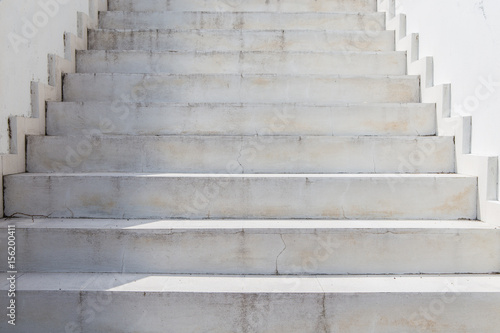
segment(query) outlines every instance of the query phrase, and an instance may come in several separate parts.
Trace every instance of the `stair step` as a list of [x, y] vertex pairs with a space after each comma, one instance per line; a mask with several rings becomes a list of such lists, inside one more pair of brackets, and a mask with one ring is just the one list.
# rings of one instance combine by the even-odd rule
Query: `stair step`
[[132, 12], [111, 11], [100, 13], [99, 24], [100, 29], [214, 29], [283, 30], [291, 29], [320, 30], [358, 30], [374, 32], [384, 30], [385, 26], [385, 14], [381, 13], [321, 13], [317, 12], [301, 13], [291, 13], [261, 12], [257, 13], [245, 12], [167, 12], [163, 11], [147, 12]]
[[[232, 218], [259, 219], [272, 218], [327, 219], [432, 219], [437, 220], [476, 219], [477, 179], [469, 176], [455, 175], [387, 175], [375, 174], [361, 175], [339, 174], [324, 175], [312, 174], [308, 175], [174, 174], [138, 174], [108, 173], [72, 174], [57, 173], [53, 174], [18, 174], [4, 177], [5, 195], [5, 215], [10, 216], [16, 213], [54, 217], [99, 218]], [[228, 169], [239, 167], [237, 163], [228, 164]]]
[[58, 137], [40, 136], [29, 136], [27, 140], [27, 171], [35, 173], [56, 172], [103, 172], [226, 173], [230, 171], [236, 173], [451, 173], [455, 171], [455, 153], [453, 137], [367, 137], [301, 136], [268, 136], [101, 136], [87, 138], [83, 136]]
[[332, 103], [414, 103], [420, 100], [419, 76], [354, 76], [288, 75], [216, 75], [138, 74], [109, 74], [66, 74], [64, 78], [63, 92], [65, 101], [124, 101], [157, 102], [202, 103], [313, 103], [317, 104]]
[[77, 73], [138, 73], [203, 74], [309, 74], [324, 75], [328, 74], [339, 75], [406, 75], [406, 54], [402, 52], [158, 52], [136, 51], [112, 51], [95, 50], [91, 51], [79, 51], [77, 55]]
[[276, 135], [395, 135], [399, 136], [436, 135], [436, 117], [434, 104], [371, 104], [331, 105], [255, 104], [188, 104], [128, 103], [121, 101], [116, 103], [106, 102], [47, 102], [47, 135], [55, 135], [141, 135], [265, 135], [271, 132]]
[[[15, 304], [23, 311], [16, 323], [16, 329], [23, 332], [61, 332], [70, 328], [74, 332], [235, 332], [260, 332], [264, 333], [305, 332], [427, 332], [430, 326], [435, 332], [469, 332], [496, 333], [500, 324], [498, 309], [500, 305], [500, 277], [495, 275], [417, 276], [316, 276], [299, 277], [150, 275], [146, 274], [102, 274], [35, 273], [19, 276], [16, 283], [19, 294]], [[5, 274], [1, 274], [0, 303], [7, 304], [8, 281]], [[1, 331], [10, 331], [6, 319], [0, 323]]]
[[166, 1], [162, 0], [108, 0], [108, 10], [113, 11], [151, 11], [155, 12], [162, 11], [188, 11], [197, 10], [209, 11], [213, 10], [220, 11], [224, 11], [279, 12], [308, 12], [312, 11], [323, 12], [374, 12], [377, 8], [376, 0], [331, 0], [327, 1], [305, 0], [269, 0], [265, 1], [257, 0], [173, 0]]
[[365, 31], [330, 31], [296, 30], [248, 30], [244, 31], [238, 30], [118, 30], [99, 29], [88, 31], [89, 49], [104, 50], [135, 50], [158, 51], [312, 51], [324, 52], [339, 51], [394, 51], [394, 31], [369, 32]]
[[[481, 222], [459, 221], [341, 221], [309, 220], [232, 220], [100, 220], [21, 219], [8, 222], [16, 226], [16, 245], [24, 250], [17, 255], [17, 270], [24, 272], [108, 272], [135, 273], [250, 274], [344, 274], [495, 273], [500, 272], [500, 253], [499, 249], [500, 229]], [[7, 263], [1, 262], [0, 269], [4, 271]], [[0, 230], [8, 228], [5, 223], [0, 225]], [[7, 243], [7, 232], [3, 232], [4, 238]]]

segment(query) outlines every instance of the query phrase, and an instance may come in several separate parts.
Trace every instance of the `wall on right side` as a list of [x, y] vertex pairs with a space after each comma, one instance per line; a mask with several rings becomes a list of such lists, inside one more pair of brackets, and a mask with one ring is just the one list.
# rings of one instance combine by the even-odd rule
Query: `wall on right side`
[[408, 33], [419, 33], [420, 57], [430, 56], [434, 57], [434, 72], [435, 84], [452, 83], [452, 115], [472, 115], [472, 153], [480, 155], [499, 156], [500, 152], [500, 0], [396, 0], [396, 13], [406, 14]]

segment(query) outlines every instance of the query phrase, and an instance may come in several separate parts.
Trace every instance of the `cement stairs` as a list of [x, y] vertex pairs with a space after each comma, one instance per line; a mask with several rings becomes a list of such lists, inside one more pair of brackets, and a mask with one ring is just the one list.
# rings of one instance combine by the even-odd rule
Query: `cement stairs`
[[[377, 13], [377, 0], [109, 0], [109, 11], [100, 13], [99, 29], [89, 31], [88, 50], [77, 53], [77, 73], [64, 75], [63, 102], [47, 102], [47, 136], [27, 137], [27, 173], [4, 177], [5, 216], [12, 216], [0, 223], [2, 243], [7, 242], [7, 225], [16, 225], [17, 303], [18, 315], [15, 329], [2, 319], [1, 332], [215, 332], [219, 333], [352, 332], [408, 333], [425, 332], [498, 332], [500, 318], [500, 229], [477, 220], [477, 178], [456, 173], [454, 137], [436, 136], [436, 105], [420, 103], [420, 77], [406, 75], [406, 54], [395, 50], [395, 33], [385, 29], [385, 14]], [[1, 278], [0, 304], [7, 304], [8, 279]], [[1, 260], [0, 271], [9, 271], [6, 260]], [[0, 248], [1, 258], [7, 258], [6, 247]]]

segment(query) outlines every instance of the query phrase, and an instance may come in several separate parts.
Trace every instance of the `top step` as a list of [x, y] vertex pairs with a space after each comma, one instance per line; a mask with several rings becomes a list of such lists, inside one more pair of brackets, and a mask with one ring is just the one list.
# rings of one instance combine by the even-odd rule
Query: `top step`
[[113, 11], [198, 11], [227, 11], [236, 12], [240, 11], [253, 12], [374, 12], [377, 8], [376, 0], [327, 0], [323, 1], [313, 0], [167, 0], [108, 0], [108, 10]]

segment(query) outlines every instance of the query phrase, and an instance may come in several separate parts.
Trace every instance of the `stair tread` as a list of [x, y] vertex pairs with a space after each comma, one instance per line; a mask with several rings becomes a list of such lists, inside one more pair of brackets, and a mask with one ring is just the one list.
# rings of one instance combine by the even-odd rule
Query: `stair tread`
[[244, 50], [240, 51], [230, 50], [182, 50], [180, 51], [164, 50], [120, 50], [111, 49], [107, 50], [77, 50], [78, 55], [85, 54], [119, 53], [117, 54], [125, 53], [132, 54], [136, 53], [145, 54], [181, 54], [179, 55], [188, 54], [237, 54], [235, 55], [244, 54], [274, 54], [278, 55], [285, 54], [302, 54], [307, 55], [311, 54], [326, 55], [347, 55], [351, 54], [362, 55], [382, 55], [405, 54], [405, 51], [363, 51], [349, 50], [343, 51], [333, 50], [329, 51], [303, 50], [285, 50], [281, 51], [275, 50]]
[[[274, 219], [278, 218], [357, 219], [468, 219], [476, 219], [477, 177], [451, 174], [242, 174], [237, 161], [232, 161], [223, 172], [235, 172], [222, 174], [150, 173], [42, 173], [12, 175], [4, 177], [6, 216], [18, 213], [56, 217], [109, 218], [236, 218]], [[24, 205], [23, 201], [28, 201], [31, 205]]]
[[381, 231], [399, 233], [418, 230], [424, 232], [431, 232], [436, 230], [440, 232], [455, 233], [460, 231], [477, 230], [489, 232], [500, 229], [500, 227], [479, 221], [457, 220], [230, 220], [215, 219], [211, 220], [146, 219], [65, 219], [17, 218], [19, 219], [0, 222], [0, 229], [6, 229], [9, 224], [14, 224], [17, 229], [62, 229], [75, 230], [88, 229], [133, 231], [178, 232], [207, 232], [230, 233], [238, 232], [261, 233], [313, 233], [317, 231], [345, 232], [366, 230], [370, 232]]
[[132, 172], [128, 173], [118, 172], [98, 172], [94, 173], [23, 173], [6, 176], [10, 178], [27, 177], [38, 177], [42, 176], [51, 177], [123, 177], [146, 178], [207, 178], [205, 177], [214, 178], [319, 178], [339, 178], [356, 179], [379, 178], [383, 179], [391, 177], [404, 178], [477, 178], [476, 176], [472, 176], [461, 174], [448, 173], [444, 174], [379, 174], [375, 173], [361, 174], [273, 174], [245, 174], [213, 173], [148, 173]]
[[[323, 139], [332, 141], [355, 140], [360, 140], [368, 142], [373, 141], [382, 141], [386, 140], [397, 141], [411, 141], [421, 139], [448, 140], [454, 136], [450, 135], [423, 135], [425, 136], [413, 135], [400, 136], [398, 135], [379, 135], [375, 136], [369, 135], [305, 135], [292, 134], [288, 135], [278, 134], [241, 135], [235, 134], [195, 134], [167, 135], [145, 134], [143, 135], [133, 135], [128, 136], [120, 135], [103, 135], [102, 139], [109, 140], [124, 139], [137, 140], [142, 138], [146, 139], [165, 140], [180, 138], [205, 139], [221, 139], [225, 140], [236, 139], [242, 139], [261, 136], [271, 136], [277, 139], [283, 139], [298, 140], [302, 138], [319, 139]], [[27, 137], [33, 137], [42, 140], [58, 140], [68, 138], [77, 138], [84, 137], [89, 138], [89, 136], [84, 133], [75, 133], [67, 135], [27, 135]], [[90, 135], [93, 136], [101, 138], [101, 135]]]
[[[427, 136], [436, 134], [435, 104], [333, 104], [329, 105], [291, 104], [194, 104], [124, 102], [117, 105], [111, 102], [101, 102], [48, 102], [47, 117], [47, 135], [73, 135], [77, 133], [101, 133], [121, 135], [161, 134], [170, 135], [191, 134], [206, 135], [247, 135], [264, 134], [271, 122], [275, 121], [274, 134], [287, 135], [349, 135], [358, 136], [373, 135]], [[115, 126], [103, 124], [103, 117]]]
[[[368, 31], [362, 30], [353, 30], [331, 29], [320, 29], [316, 30], [310, 29], [254, 29], [250, 30], [228, 29], [188, 29], [184, 28], [180, 29], [172, 28], [154, 28], [150, 29], [138, 28], [96, 28], [88, 30], [92, 32], [163, 32], [167, 33], [178, 32], [191, 32], [195, 33], [202, 32], [207, 32], [217, 34], [228, 34], [241, 35], [241, 33], [247, 34], [266, 33], [277, 33], [281, 34], [285, 33], [309, 33], [313, 34], [328, 33], [334, 33], [346, 35], [351, 35], [360, 34], [366, 36]], [[376, 31], [378, 32], [373, 36], [369, 36], [370, 39], [380, 36], [387, 35], [393, 35], [395, 31], [387, 30]]]
[[263, 9], [282, 12], [295, 11], [307, 11], [313, 9], [316, 11], [329, 11], [333, 10], [348, 11], [354, 10], [358, 11], [375, 12], [377, 8], [376, 0], [348, 1], [327, 1], [320, 3], [311, 0], [277, 1], [226, 1], [215, 0], [193, 1], [180, 0], [160, 1], [152, 1], [114, 0], [109, 2], [108, 10], [118, 10], [138, 11], [149, 10], [184, 10], [193, 8], [200, 9], [209, 9], [216, 8], [220, 11], [235, 11], [239, 10], [252, 11], [260, 11]]
[[[155, 107], [202, 107], [200, 106], [215, 107], [221, 106], [228, 107], [262, 107], [266, 106], [273, 107], [277, 107], [281, 106], [286, 107], [316, 107], [320, 108], [351, 107], [361, 107], [365, 108], [376, 107], [399, 108], [426, 108], [435, 104], [430, 103], [414, 103], [410, 102], [406, 103], [397, 102], [387, 103], [348, 103], [344, 102], [326, 103], [315, 104], [302, 102], [293, 103], [287, 102], [283, 103], [263, 102], [245, 102], [241, 103], [221, 102], [204, 102], [198, 103], [170, 102], [146, 101], [139, 101], [135, 102], [129, 101], [120, 101], [120, 105], [131, 105], [141, 107], [146, 107], [150, 106]], [[117, 103], [114, 101], [96, 101], [90, 100], [88, 101], [47, 101], [48, 105], [56, 105], [95, 106], [111, 106]]]
[[182, 73], [263, 73], [336, 74], [363, 75], [370, 74], [399, 75], [406, 74], [406, 57], [405, 53], [393, 51], [381, 52], [364, 52], [354, 51], [346, 53], [338, 52], [290, 51], [281, 52], [275, 51], [212, 51], [182, 51], [178, 52], [166, 51], [125, 51], [115, 50], [110, 52], [105, 50], [78, 52], [77, 61], [77, 72], [82, 73]]
[[[309, 293], [331, 294], [360, 293], [432, 293], [442, 294], [445, 290], [458, 290], [462, 293], [500, 293], [500, 275], [477, 274], [473, 275], [414, 275], [406, 276], [402, 275], [330, 276], [315, 275], [301, 276], [259, 276], [183, 275], [117, 273], [25, 273], [17, 276], [17, 290], [24, 292], [31, 291], [51, 291], [55, 292], [68, 291], [89, 291], [159, 293], [288, 293], [292, 294]], [[7, 274], [2, 273], [0, 290], [8, 290]]]
[[64, 80], [64, 99], [70, 101], [115, 101], [139, 99], [139, 100], [169, 102], [225, 102], [234, 103], [258, 101], [265, 102], [318, 102], [322, 103], [343, 102], [348, 103], [359, 102], [420, 102], [420, 83], [419, 76], [390, 75], [272, 75], [214, 74], [124, 74], [100, 73], [98, 74], [66, 74]]
[[113, 11], [102, 13], [99, 20], [99, 28], [106, 28], [192, 28], [225, 29], [233, 28], [245, 30], [291, 28], [296, 29], [308, 29], [315, 30], [319, 28], [326, 28], [344, 30], [370, 29], [370, 31], [381, 31], [385, 26], [384, 13], [340, 12], [316, 12], [312, 11], [279, 13], [266, 11], [252, 12], [243, 11], [227, 12], [218, 12], [210, 9], [206, 11], [143, 11], [139, 12], [119, 11]]
[[383, 16], [384, 14], [380, 12], [347, 11], [299, 11], [276, 12], [264, 11], [244, 11], [240, 10], [232, 11], [215, 11], [210, 9], [204, 10], [160, 10], [156, 11], [150, 10], [133, 11], [129, 11], [117, 9], [104, 12], [102, 12], [106, 14], [113, 13], [130, 13], [134, 14], [153, 13], [192, 13], [215, 14], [231, 15], [236, 14], [257, 14], [276, 15], [274, 14], [283, 15], [292, 15], [303, 14], [308, 15], [312, 14], [325, 15], [345, 15], [343, 14], [350, 15], [377, 16]]
[[88, 36], [90, 49], [131, 49], [154, 50], [191, 50], [195, 49], [210, 50], [270, 50], [308, 50], [312, 49], [327, 50], [368, 50], [375, 51], [384, 50], [389, 51], [394, 49], [394, 31], [380, 31], [373, 35], [364, 30], [291, 30], [275, 29], [263, 30], [205, 29], [91, 29]]
[[[397, 136], [275, 135], [270, 130], [264, 135], [139, 135], [133, 136], [84, 133], [75, 133], [65, 136], [27, 136], [27, 172], [133, 172], [156, 173], [237, 173], [281, 174], [344, 173], [352, 174], [361, 173], [455, 173], [455, 158], [453, 136]], [[76, 151], [83, 141], [93, 146], [91, 152], [83, 156]], [[238, 165], [237, 170], [228, 168], [229, 163]], [[73, 167], [64, 169], [64, 165]], [[414, 160], [415, 156], [421, 160]]]
[[[132, 219], [60, 219], [23, 218], [0, 224], [0, 230], [6, 230], [9, 224], [15, 226], [19, 248], [25, 249], [18, 259], [17, 269], [21, 272], [110, 272], [174, 274], [283, 275], [327, 274], [331, 275], [400, 274], [430, 274], [475, 273], [486, 274], [500, 271], [499, 261], [500, 252], [492, 252], [487, 249], [494, 247], [500, 235], [500, 229], [482, 222], [453, 220], [444, 221], [414, 220], [371, 221], [327, 220], [216, 220]], [[319, 249], [324, 249], [325, 256], [319, 254]], [[485, 245], [481, 248], [477, 247], [478, 242]], [[5, 266], [0, 262], [0, 272]]]
[[[160, 73], [146, 73], [148, 74], [140, 73], [69, 73], [64, 76], [73, 77], [83, 76], [96, 77], [102, 76], [105, 77], [119, 76], [146, 77], [164, 76], [183, 77], [193, 77], [208, 76], [217, 77], [221, 76], [234, 77], [277, 77], [300, 77], [323, 78], [327, 79], [344, 78], [351, 78], [384, 79], [404, 79], [413, 80], [421, 78], [417, 75], [392, 75], [382, 74], [360, 75], [336, 74], [270, 74], [266, 73], [260, 74], [226, 74], [222, 73], [192, 74], [182, 74]], [[271, 104], [281, 104], [279, 103], [268, 103]], [[261, 104], [267, 104], [266, 102]]]

